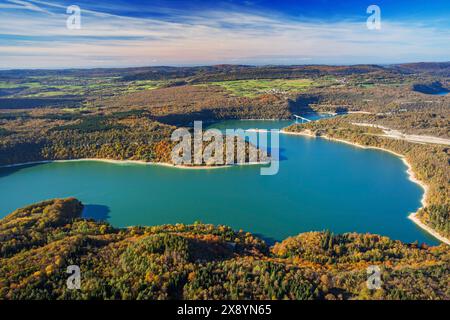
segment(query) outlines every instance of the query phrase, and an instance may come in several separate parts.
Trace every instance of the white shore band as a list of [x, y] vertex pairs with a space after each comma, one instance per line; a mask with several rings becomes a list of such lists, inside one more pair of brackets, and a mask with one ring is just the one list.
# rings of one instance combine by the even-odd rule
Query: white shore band
[[410, 214], [408, 217], [408, 219], [412, 220], [415, 224], [428, 233], [440, 241], [450, 246], [450, 239], [448, 239], [420, 221], [417, 215], [419, 210], [427, 206], [427, 202], [426, 200], [428, 196], [429, 188], [425, 183], [417, 179], [413, 171], [410, 163], [409, 163], [404, 155], [397, 153], [391, 150], [379, 147], [366, 146], [348, 141], [341, 139], [334, 138], [327, 136], [317, 136], [311, 133], [306, 131], [298, 132], [289, 132], [284, 130], [280, 130], [280, 134], [295, 135], [313, 138], [321, 138], [329, 140], [343, 143], [351, 145], [359, 148], [368, 149], [374, 149], [383, 151], [388, 152], [397, 156], [404, 162], [407, 167], [407, 171], [409, 180], [415, 183], [421, 187], [425, 191], [421, 200], [422, 207], [418, 209], [418, 211]]
[[[246, 165], [263, 165], [271, 163], [269, 162], [262, 162], [215, 166], [185, 166], [175, 165], [168, 163], [152, 162], [148, 162], [136, 160], [119, 160], [90, 158], [83, 158], [85, 159], [61, 160], [48, 160], [15, 164], [0, 166], [0, 168], [11, 167], [16, 167], [36, 164], [53, 163], [76, 162], [92, 161], [116, 164], [130, 164], [149, 165], [169, 167], [177, 169], [200, 170], [220, 169]], [[406, 166], [409, 179], [423, 188], [424, 192], [421, 202], [422, 206], [419, 210], [427, 206], [426, 200], [428, 195], [429, 188], [426, 184], [416, 178], [411, 165], [406, 159], [404, 155], [395, 152], [388, 149], [378, 147], [366, 146], [340, 139], [333, 138], [326, 136], [317, 136], [305, 131], [301, 132], [289, 132], [282, 129], [279, 133], [289, 135], [295, 135], [313, 138], [321, 138], [351, 145], [359, 148], [368, 149], [375, 149], [391, 153], [402, 159]], [[440, 241], [450, 246], [450, 240], [440, 234], [419, 220], [417, 216], [418, 212], [419, 211], [412, 213], [407, 217], [422, 229]]]
[[238, 166], [248, 166], [267, 165], [271, 162], [251, 162], [232, 164], [211, 166], [205, 165], [196, 166], [176, 165], [168, 163], [160, 162], [149, 162], [138, 160], [115, 160], [111, 159], [91, 158], [82, 158], [80, 159], [54, 160], [46, 160], [30, 162], [14, 164], [0, 166], [0, 168], [18, 167], [22, 166], [39, 164], [52, 163], [82, 162], [99, 162], [115, 164], [122, 165], [132, 164], [154, 166], [162, 166], [176, 169], [199, 170], [221, 169], [233, 167]]

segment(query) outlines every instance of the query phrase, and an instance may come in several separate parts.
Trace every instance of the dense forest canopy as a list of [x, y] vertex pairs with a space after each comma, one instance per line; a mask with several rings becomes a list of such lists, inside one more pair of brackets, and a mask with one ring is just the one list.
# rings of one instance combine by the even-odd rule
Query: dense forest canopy
[[[401, 243], [382, 236], [354, 234], [335, 235], [329, 232], [310, 232], [287, 239], [271, 248], [252, 234], [242, 231], [236, 232], [228, 227], [199, 224], [189, 225], [172, 225], [116, 229], [108, 224], [80, 218], [83, 206], [77, 199], [50, 200], [19, 209], [0, 221], [0, 299], [370, 299], [450, 299], [448, 284], [450, 254], [447, 246], [430, 247]], [[368, 290], [367, 285], [367, 268], [370, 264], [381, 267], [383, 284], [380, 290]], [[69, 290], [66, 284], [68, 276], [66, 270], [69, 265], [79, 265], [81, 273], [81, 290]]]
[[[115, 69], [29, 70], [0, 70], [0, 166], [35, 161], [92, 158], [170, 163], [171, 133], [178, 127], [191, 126], [193, 121], [214, 121], [230, 119], [292, 119], [294, 115], [321, 112], [346, 115], [337, 118], [292, 126], [286, 130], [341, 139], [367, 146], [381, 147], [403, 155], [410, 162], [417, 177], [428, 186], [427, 205], [418, 212], [419, 219], [441, 235], [450, 237], [449, 171], [450, 155], [448, 146], [415, 143], [383, 137], [381, 129], [357, 126], [353, 123], [382, 125], [405, 133], [450, 138], [450, 96], [432, 95], [450, 90], [450, 62], [390, 65], [324, 66], [267, 66], [223, 65], [200, 67], [154, 67]], [[287, 239], [271, 248], [252, 234], [222, 226], [202, 225], [174, 225], [118, 229], [106, 224], [81, 218], [82, 205], [77, 199], [56, 199], [19, 209], [0, 221], [0, 299], [330, 299], [449, 299], [449, 251], [446, 245], [431, 248], [417, 244], [406, 244], [378, 235], [345, 234], [335, 235], [328, 232], [310, 232]], [[67, 265], [80, 265], [83, 276], [83, 288], [78, 291], [68, 290], [65, 284]], [[365, 282], [368, 265], [378, 265], [383, 271], [383, 286], [381, 290], [368, 290]]]
[[[431, 82], [430, 69], [448, 70], [450, 64], [442, 63], [428, 66], [402, 65], [384, 67], [373, 65], [347, 66], [279, 66], [261, 67], [224, 65], [192, 68], [160, 67], [117, 69], [68, 70], [49, 71], [45, 70], [0, 71], [0, 150], [2, 154], [0, 164], [8, 164], [44, 160], [91, 158], [123, 159], [162, 162], [168, 162], [168, 136], [175, 126], [190, 126], [194, 120], [213, 121], [229, 119], [290, 119], [293, 115], [311, 112], [371, 112], [360, 116], [361, 121], [388, 125], [406, 132], [449, 137], [450, 96], [434, 96], [416, 92], [413, 88]], [[442, 76], [437, 80], [442, 88], [448, 88], [448, 77]], [[151, 73], [152, 79], [127, 79]]]

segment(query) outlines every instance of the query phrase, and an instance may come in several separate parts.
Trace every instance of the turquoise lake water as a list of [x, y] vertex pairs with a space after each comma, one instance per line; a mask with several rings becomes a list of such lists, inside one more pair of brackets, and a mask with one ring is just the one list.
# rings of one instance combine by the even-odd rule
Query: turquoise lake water
[[[361, 149], [346, 144], [297, 136], [280, 135], [281, 162], [279, 174], [272, 176], [261, 176], [259, 166], [250, 166], [205, 170], [185, 170], [173, 168], [132, 164], [113, 164], [97, 162], [80, 162], [52, 163], [0, 169], [0, 218], [17, 208], [46, 199], [71, 196], [79, 199], [86, 205], [85, 216], [108, 221], [116, 227], [200, 222], [226, 225], [254, 233], [271, 242], [307, 231], [319, 231], [327, 229], [337, 233], [349, 232], [376, 233], [409, 242], [416, 241], [437, 244], [436, 240], [421, 230], [406, 217], [419, 207], [423, 191], [419, 186], [408, 180], [405, 164], [396, 156], [382, 151]], [[285, 121], [227, 121], [214, 126], [221, 128], [282, 128], [292, 123]]]

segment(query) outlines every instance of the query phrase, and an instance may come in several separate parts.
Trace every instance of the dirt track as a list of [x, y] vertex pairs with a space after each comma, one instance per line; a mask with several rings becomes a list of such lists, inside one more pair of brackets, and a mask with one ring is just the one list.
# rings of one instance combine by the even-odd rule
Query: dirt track
[[363, 126], [373, 127], [381, 129], [384, 131], [384, 134], [379, 136], [381, 136], [401, 140], [405, 140], [411, 142], [429, 144], [433, 144], [450, 145], [450, 139], [441, 138], [437, 137], [430, 136], [420, 135], [405, 134], [397, 130], [391, 129], [380, 125], [364, 123], [353, 123], [354, 125]]

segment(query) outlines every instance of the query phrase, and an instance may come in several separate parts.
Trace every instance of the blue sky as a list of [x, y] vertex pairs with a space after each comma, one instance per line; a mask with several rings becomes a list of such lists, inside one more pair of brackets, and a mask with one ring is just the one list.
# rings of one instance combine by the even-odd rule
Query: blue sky
[[[190, 1], [174, 0], [118, 1], [0, 0], [0, 68], [63, 68], [86, 67], [115, 67], [157, 65], [204, 65], [226, 63], [261, 64], [328, 64], [389, 63], [427, 61], [450, 61], [450, 0], [421, 1], [415, 0], [345, 0], [341, 1], [315, 0], [281, 0], [277, 1], [261, 0]], [[81, 7], [81, 29], [71, 30], [66, 27], [67, 14], [66, 10], [71, 4]], [[381, 30], [368, 30], [366, 21], [370, 14], [366, 12], [368, 5], [377, 4], [381, 11]]]

